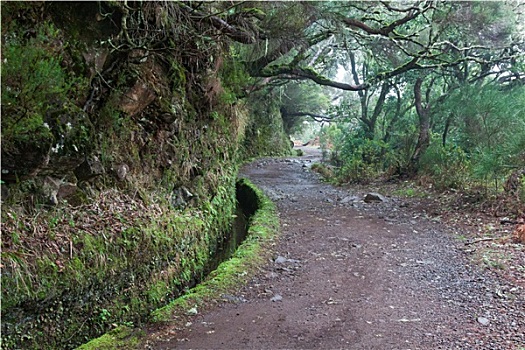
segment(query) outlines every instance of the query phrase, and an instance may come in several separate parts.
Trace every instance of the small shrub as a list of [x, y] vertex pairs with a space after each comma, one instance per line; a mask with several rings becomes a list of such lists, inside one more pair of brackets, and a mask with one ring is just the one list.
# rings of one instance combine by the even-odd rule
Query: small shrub
[[388, 144], [380, 140], [368, 139], [361, 136], [358, 133], [344, 138], [340, 147], [340, 152], [332, 154], [333, 160], [336, 164], [341, 165], [336, 175], [339, 182], [347, 182], [364, 183], [383, 174], [383, 172], [396, 162], [394, 154], [392, 153]]
[[13, 32], [7, 39], [2, 48], [2, 145], [5, 151], [30, 147], [48, 150], [52, 144], [54, 153], [65, 154], [71, 152], [78, 153], [89, 140], [88, 124], [82, 110], [74, 104], [75, 98], [87, 86], [86, 80], [75, 77], [64, 68], [64, 62], [61, 32], [50, 23], [42, 23], [37, 27], [35, 36], [27, 39], [20, 33]]
[[466, 154], [460, 147], [452, 146], [443, 147], [440, 143], [433, 142], [422, 157], [420, 164], [420, 176], [429, 176], [435, 188], [439, 190], [454, 189], [459, 189], [465, 186], [470, 174], [470, 164]]
[[324, 177], [325, 179], [329, 179], [333, 178], [334, 175], [332, 169], [331, 169], [325, 165], [320, 163], [316, 163], [312, 165], [311, 170], [318, 173]]

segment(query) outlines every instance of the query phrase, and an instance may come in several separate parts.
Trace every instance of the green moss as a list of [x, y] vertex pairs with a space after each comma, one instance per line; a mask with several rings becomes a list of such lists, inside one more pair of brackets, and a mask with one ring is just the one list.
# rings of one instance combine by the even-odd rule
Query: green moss
[[[48, 302], [58, 298], [64, 301], [66, 311], [60, 325], [65, 331], [79, 328], [76, 320], [80, 317], [86, 328], [93, 333], [103, 331], [113, 323], [120, 323], [147, 317], [148, 310], [163, 305], [168, 298], [178, 295], [188, 284], [201, 279], [209, 260], [210, 254], [222, 233], [229, 228], [229, 221], [224, 218], [231, 218], [234, 206], [232, 190], [220, 189], [209, 207], [209, 211], [205, 216], [198, 210], [188, 210], [182, 213], [169, 212], [148, 223], [125, 222], [131, 226], [121, 231], [120, 237], [111, 236], [110, 232], [98, 232], [94, 235], [82, 232], [73, 240], [83, 248], [76, 252], [73, 259], [62, 259], [52, 256], [45, 256], [34, 264], [24, 264], [24, 255], [3, 254], [2, 259], [3, 264], [11, 256], [19, 274], [16, 280], [8, 279], [2, 286], [2, 308], [7, 311], [2, 320], [11, 325], [18, 324], [19, 318], [9, 312], [9, 308], [28, 299], [40, 303], [42, 317], [53, 310], [47, 308]], [[19, 324], [20, 332], [30, 334], [38, 344], [40, 336], [26, 327], [47, 328], [51, 320], [38, 324]], [[66, 346], [60, 342], [71, 337], [47, 338], [49, 333], [43, 335], [51, 349]], [[5, 341], [16, 347], [21, 342], [28, 348], [36, 348], [24, 340], [5, 337]], [[60, 294], [67, 289], [66, 301]], [[83, 300], [84, 308], [77, 304], [79, 299]], [[26, 270], [20, 270], [20, 266], [27, 266]]]
[[77, 350], [100, 350], [135, 349], [139, 343], [141, 338], [145, 333], [136, 329], [130, 328], [126, 326], [120, 326], [98, 338], [93, 340], [92, 341], [77, 348]]
[[160, 280], [155, 283], [151, 286], [147, 292], [148, 299], [153, 303], [158, 303], [164, 301], [165, 298], [170, 292], [169, 284], [166, 283], [166, 281]]
[[237, 58], [238, 54], [235, 48], [231, 47], [229, 56], [225, 59], [224, 63], [219, 72], [219, 75], [224, 91], [220, 97], [221, 102], [228, 104], [238, 102], [238, 98], [244, 98], [246, 94], [245, 90], [253, 83], [253, 79], [247, 72], [244, 66]]
[[186, 79], [186, 73], [185, 68], [181, 66], [179, 62], [175, 60], [170, 60], [170, 69], [168, 74], [169, 78], [172, 88], [172, 93], [175, 95], [180, 95], [185, 96]]
[[271, 92], [265, 91], [265, 94], [251, 94], [248, 102], [250, 106], [250, 113], [251, 115], [250, 122], [247, 126], [246, 135], [244, 141], [244, 156], [247, 160], [252, 157], [263, 156], [282, 156], [291, 154], [291, 149], [289, 137], [284, 131], [283, 121], [280, 112], [279, 96], [273, 96]]
[[275, 206], [260, 190], [247, 179], [242, 179], [243, 184], [253, 191], [258, 200], [259, 206], [252, 219], [246, 240], [240, 245], [232, 258], [220, 264], [218, 268], [209, 275], [207, 280], [190, 290], [188, 294], [174, 300], [166, 306], [156, 310], [152, 314], [153, 322], [168, 322], [174, 313], [184, 313], [190, 308], [212, 299], [219, 299], [220, 295], [232, 290], [248, 281], [256, 271], [256, 267], [264, 263], [266, 259], [265, 253], [279, 232], [279, 222]]

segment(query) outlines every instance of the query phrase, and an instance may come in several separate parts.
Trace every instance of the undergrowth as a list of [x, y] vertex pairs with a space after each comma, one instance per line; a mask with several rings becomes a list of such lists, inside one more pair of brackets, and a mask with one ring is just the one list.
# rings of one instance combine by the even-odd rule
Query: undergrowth
[[[220, 264], [216, 270], [209, 274], [205, 281], [190, 289], [183, 295], [173, 300], [167, 305], [152, 312], [151, 321], [155, 323], [175, 322], [183, 318], [193, 316], [209, 306], [210, 302], [220, 299], [223, 294], [232, 293], [252, 278], [258, 266], [264, 263], [270, 252], [270, 247], [279, 231], [279, 222], [274, 204], [257, 188], [248, 179], [241, 179], [243, 186], [247, 186], [256, 195], [258, 208], [252, 217], [247, 237], [230, 259]], [[126, 327], [120, 327], [115, 330], [84, 345], [79, 349], [122, 349], [135, 348], [136, 340], [135, 336], [129, 338], [128, 342], [115, 341], [115, 332], [120, 335], [121, 331], [125, 334], [139, 334]]]
[[[229, 188], [221, 191], [201, 210], [189, 208], [183, 211], [168, 209], [166, 205], [152, 204], [146, 206], [143, 201], [111, 191], [103, 193], [97, 201], [77, 212], [65, 212], [58, 210], [31, 221], [26, 218], [20, 218], [11, 212], [6, 212], [6, 220], [2, 220], [2, 231], [8, 233], [2, 249], [3, 280], [2, 287], [3, 347], [41, 348], [38, 344], [45, 338], [49, 347], [69, 347], [79, 340], [75, 334], [96, 335], [111, 328], [111, 324], [140, 323], [146, 319], [151, 309], [161, 306], [201, 278], [223, 232], [228, 230], [235, 205], [234, 184]], [[38, 317], [30, 322], [22, 321], [23, 309], [32, 307], [38, 305]], [[54, 326], [59, 318], [61, 327], [56, 329], [53, 334], [32, 332], [32, 328], [44, 330]], [[43, 250], [36, 253], [35, 246]], [[84, 300], [80, 306], [77, 300]]]

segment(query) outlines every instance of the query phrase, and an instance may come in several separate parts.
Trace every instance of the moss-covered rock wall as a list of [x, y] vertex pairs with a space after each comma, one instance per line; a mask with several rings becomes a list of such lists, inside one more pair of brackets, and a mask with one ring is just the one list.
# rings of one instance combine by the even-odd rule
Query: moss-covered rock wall
[[235, 184], [240, 148], [249, 119], [247, 102], [239, 100], [238, 89], [234, 84], [239, 67], [228, 65], [228, 43], [203, 21], [194, 21], [174, 2], [2, 2], [2, 348], [72, 348], [112, 328], [115, 324], [138, 325], [148, 319], [150, 311], [161, 306], [200, 280], [212, 255], [230, 227], [235, 208]]
[[263, 155], [281, 156], [291, 154], [291, 143], [289, 135], [285, 133], [280, 109], [281, 105], [279, 94], [277, 90], [271, 90], [271, 89], [252, 94], [249, 98], [250, 117], [246, 130], [246, 134], [243, 145], [243, 154], [248, 157]]

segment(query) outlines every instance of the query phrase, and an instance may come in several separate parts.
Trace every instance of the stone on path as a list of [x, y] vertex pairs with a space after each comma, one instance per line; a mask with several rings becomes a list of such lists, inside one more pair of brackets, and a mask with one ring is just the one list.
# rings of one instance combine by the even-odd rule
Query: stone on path
[[372, 192], [365, 194], [364, 200], [366, 203], [377, 202], [386, 202], [387, 200], [385, 197], [378, 193]]
[[283, 299], [281, 295], [277, 294], [275, 296], [270, 299], [273, 302], [283, 301], [281, 300]]
[[275, 261], [275, 263], [279, 264], [283, 264], [283, 263], [287, 262], [288, 259], [282, 256], [278, 256]]
[[358, 197], [356, 196], [347, 196], [342, 199], [341, 199], [340, 203], [345, 204], [351, 202], [357, 201], [358, 199]]
[[487, 318], [483, 317], [478, 317], [477, 320], [478, 322], [484, 326], [485, 326], [489, 325], [490, 321]]

